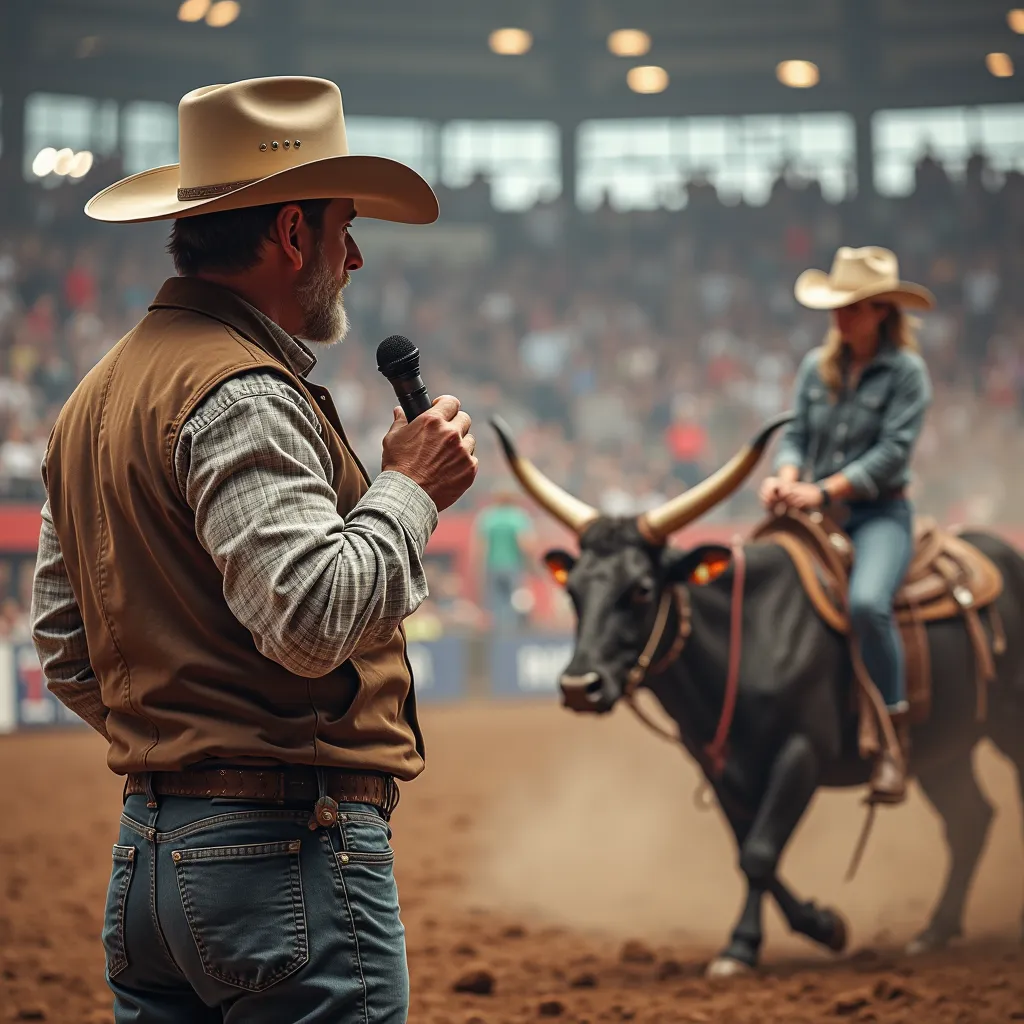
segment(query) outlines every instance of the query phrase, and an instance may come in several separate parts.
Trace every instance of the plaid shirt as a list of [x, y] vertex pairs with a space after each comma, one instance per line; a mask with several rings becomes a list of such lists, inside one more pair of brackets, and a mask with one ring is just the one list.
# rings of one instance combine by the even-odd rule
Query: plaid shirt
[[[324, 676], [366, 645], [386, 640], [428, 594], [422, 554], [437, 522], [437, 510], [429, 496], [409, 478], [392, 470], [380, 474], [346, 519], [340, 516], [332, 486], [332, 463], [315, 414], [305, 397], [279, 377], [261, 370], [226, 380], [206, 397], [182, 427], [175, 453], [175, 469], [180, 488], [195, 515], [196, 535], [223, 575], [225, 600], [235, 617], [251, 632], [259, 652], [299, 675]], [[47, 501], [44, 505], [31, 609], [33, 637], [48, 687], [59, 700], [105, 737], [106, 710], [91, 663], [82, 617], [66, 571]], [[309, 350], [260, 313], [280, 343], [294, 372], [305, 377], [316, 363]]]

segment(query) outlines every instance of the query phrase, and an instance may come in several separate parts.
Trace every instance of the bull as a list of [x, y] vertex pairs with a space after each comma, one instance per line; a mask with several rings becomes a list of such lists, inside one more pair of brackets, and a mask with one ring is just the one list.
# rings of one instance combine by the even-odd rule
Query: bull
[[[729, 977], [757, 967], [763, 941], [762, 906], [766, 893], [775, 900], [791, 930], [836, 953], [844, 950], [849, 934], [840, 912], [797, 897], [779, 875], [780, 857], [818, 787], [859, 787], [869, 780], [871, 766], [861, 755], [850, 693], [853, 677], [849, 640], [829, 627], [816, 612], [785, 549], [773, 543], [742, 544], [744, 569], [740, 659], [727, 748], [716, 734], [725, 718], [735, 578], [729, 548], [710, 544], [683, 551], [667, 544], [669, 538], [734, 493], [750, 474], [785, 415], [769, 423], [725, 465], [702, 483], [638, 518], [609, 518], [553, 483], [517, 451], [511, 432], [498, 416], [491, 419], [509, 465], [528, 495], [578, 537], [579, 555], [551, 550], [544, 559], [573, 602], [577, 619], [574, 653], [558, 683], [564, 706], [579, 714], [607, 714], [638, 685], [646, 687], [677, 726], [679, 740], [700, 767], [735, 837], [747, 894], [728, 942], [707, 968], [711, 977]], [[1003, 573], [1004, 585], [996, 606], [1009, 635], [998, 658], [986, 721], [976, 721], [969, 641], [962, 620], [930, 621], [926, 629], [933, 669], [931, 714], [912, 729], [909, 772], [944, 823], [950, 868], [928, 923], [908, 945], [911, 953], [941, 948], [961, 933], [965, 900], [994, 813], [974, 777], [972, 750], [985, 735], [1014, 763], [1024, 798], [1024, 640], [1015, 626], [1024, 617], [1024, 557], [993, 533], [975, 530], [961, 536], [984, 552]], [[708, 762], [711, 749], [726, 753], [718, 765]]]

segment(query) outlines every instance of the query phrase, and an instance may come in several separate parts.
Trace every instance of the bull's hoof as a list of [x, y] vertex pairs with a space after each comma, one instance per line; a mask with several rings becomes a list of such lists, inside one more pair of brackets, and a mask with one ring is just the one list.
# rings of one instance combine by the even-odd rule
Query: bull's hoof
[[829, 938], [824, 945], [834, 953], [841, 953], [845, 951], [849, 937], [849, 931], [848, 924], [844, 916], [835, 910], [829, 909], [824, 912], [831, 918], [833, 923]]
[[918, 956], [931, 952], [945, 949], [953, 938], [958, 937], [961, 933], [959, 929], [943, 929], [930, 927], [906, 944], [904, 950], [905, 954], [911, 956]]
[[742, 961], [726, 956], [720, 956], [710, 962], [705, 972], [705, 978], [710, 979], [727, 979], [749, 975], [753, 973], [753, 968]]

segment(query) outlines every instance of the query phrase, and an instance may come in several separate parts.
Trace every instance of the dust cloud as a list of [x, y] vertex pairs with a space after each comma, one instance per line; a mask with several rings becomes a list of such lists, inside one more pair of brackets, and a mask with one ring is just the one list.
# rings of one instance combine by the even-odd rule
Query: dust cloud
[[[475, 819], [479, 853], [463, 887], [466, 902], [501, 913], [537, 916], [561, 926], [715, 949], [722, 947], [740, 909], [743, 892], [731, 834], [718, 809], [700, 812], [693, 801], [700, 777], [684, 753], [649, 733], [623, 707], [601, 721], [579, 717], [553, 707], [509, 710], [505, 728], [514, 735], [516, 719], [529, 717], [529, 742], [511, 739], [506, 763], [512, 766]], [[902, 944], [924, 927], [941, 890], [948, 862], [942, 837], [942, 823], [915, 789], [903, 808], [881, 809], [858, 876], [848, 884], [843, 879], [864, 818], [863, 792], [819, 792], [786, 853], [780, 872], [797, 896], [840, 909], [851, 925], [851, 948]], [[996, 812], [966, 909], [966, 936], [971, 939], [1018, 936], [1024, 889], [1024, 837], [1015, 774], [1007, 761], [986, 744], [975, 755], [982, 786]], [[766, 955], [813, 955], [812, 945], [790, 934], [773, 902], [765, 900]], [[497, 755], [502, 741], [495, 735], [491, 749]]]

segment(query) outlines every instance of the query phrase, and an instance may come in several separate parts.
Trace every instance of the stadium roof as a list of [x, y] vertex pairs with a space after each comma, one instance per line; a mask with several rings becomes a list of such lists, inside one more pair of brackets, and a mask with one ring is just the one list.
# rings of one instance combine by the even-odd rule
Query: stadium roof
[[[39, 91], [173, 102], [198, 85], [272, 74], [313, 74], [339, 82], [349, 114], [458, 118], [546, 118], [568, 125], [588, 118], [836, 110], [867, 112], [881, 108], [977, 104], [1024, 99], [1024, 36], [1013, 33], [1006, 22], [1011, 0], [242, 0], [239, 19], [224, 29], [176, 19], [180, 0], [3, 0], [0, 27], [0, 92], [23, 95]], [[789, 89], [776, 82], [775, 65], [786, 59], [812, 60], [820, 68], [821, 82], [811, 89]], [[653, 40], [649, 54], [639, 58], [615, 57], [607, 51], [608, 33], [621, 28], [643, 29]], [[669, 87], [658, 95], [636, 95], [626, 85], [626, 72], [635, 64], [657, 64], [668, 71]], [[533, 45], [523, 56], [497, 56], [488, 49], [489, 33], [507, 25], [530, 31]], [[989, 52], [1006, 52], [1018, 62], [1019, 75], [996, 79], [985, 67]]]

